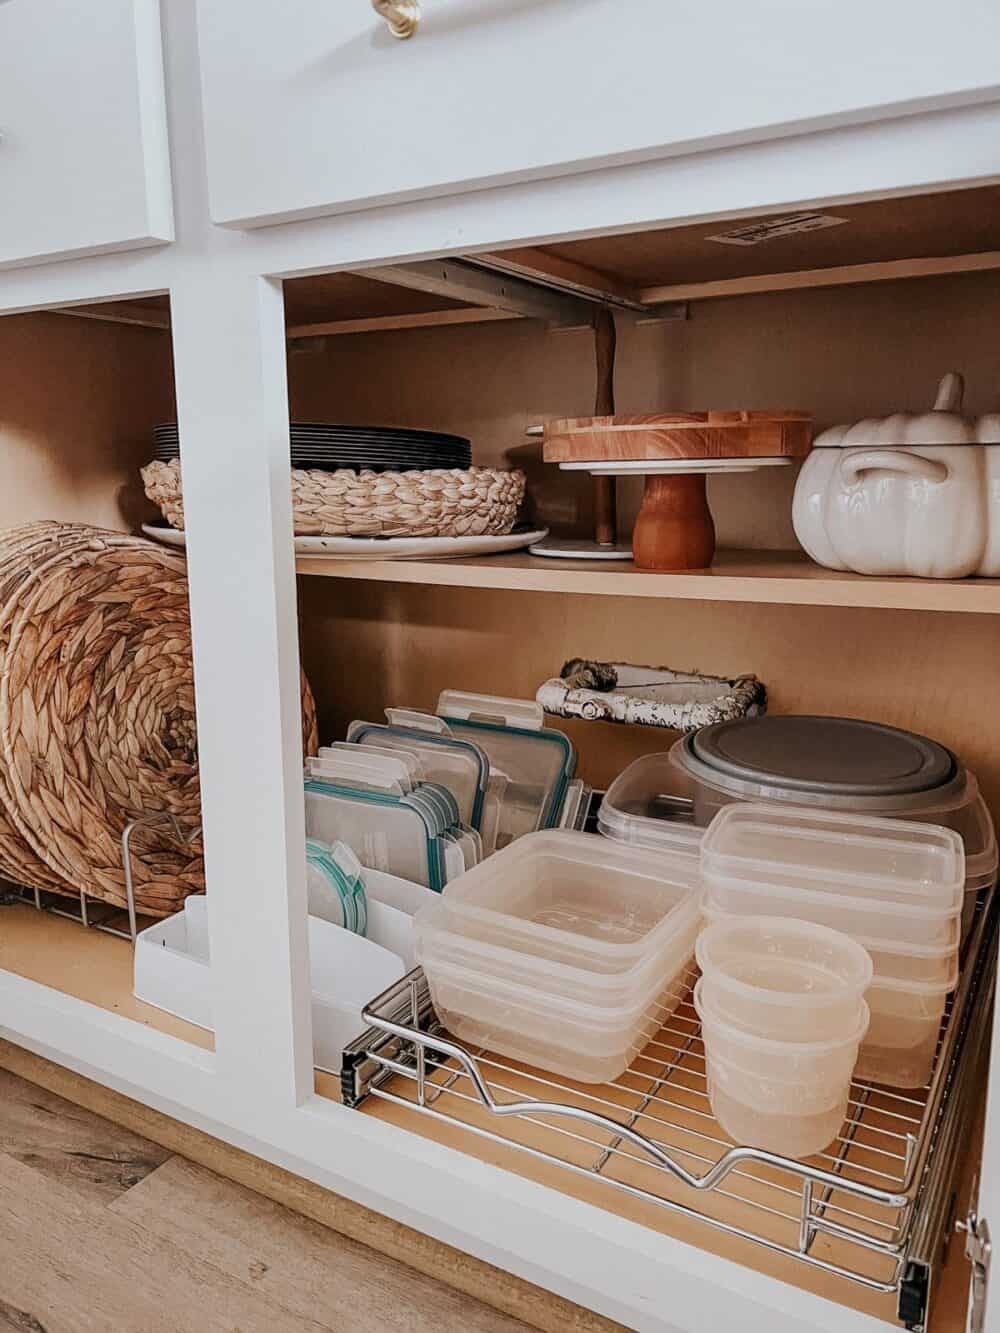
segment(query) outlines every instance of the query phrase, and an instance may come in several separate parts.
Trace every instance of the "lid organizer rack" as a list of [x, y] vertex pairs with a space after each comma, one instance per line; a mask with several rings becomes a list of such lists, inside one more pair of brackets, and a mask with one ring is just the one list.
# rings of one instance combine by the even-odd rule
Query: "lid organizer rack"
[[923, 1327], [929, 1301], [931, 1276], [950, 1217], [952, 1176], [975, 1109], [975, 1077], [988, 1037], [990, 1001], [996, 974], [995, 941], [1000, 898], [983, 893], [958, 989], [946, 1009], [931, 1077], [924, 1089], [902, 1092], [854, 1080], [846, 1122], [827, 1152], [802, 1161], [732, 1144], [711, 1115], [699, 1023], [691, 1001], [694, 968], [683, 978], [681, 1002], [628, 1071], [612, 1084], [583, 1087], [451, 1040], [434, 1014], [425, 977], [419, 968], [379, 996], [363, 1012], [370, 1029], [345, 1051], [342, 1080], [344, 1102], [356, 1108], [372, 1097], [414, 1114], [413, 1129], [424, 1116], [620, 1191], [643, 1204], [655, 1205], [873, 1291], [896, 1294], [899, 1320], [912, 1330]]

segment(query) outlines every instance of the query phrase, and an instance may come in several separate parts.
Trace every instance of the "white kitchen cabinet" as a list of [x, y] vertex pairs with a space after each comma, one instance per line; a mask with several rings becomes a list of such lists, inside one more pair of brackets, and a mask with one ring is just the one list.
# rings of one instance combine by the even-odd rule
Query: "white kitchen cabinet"
[[961, 0], [946, 11], [931, 3], [771, 0], [665, 5], [662, 0], [421, 0], [423, 16], [415, 36], [398, 42], [367, 0], [293, 0], [281, 5], [248, 5], [241, 0], [197, 0], [212, 216], [217, 223], [251, 225], [316, 215], [655, 158], [984, 100], [1000, 87], [1000, 8], [986, 0]]
[[101, 0], [83, 5], [73, 0], [5, 0], [0, 13], [0, 267], [62, 257], [133, 248], [172, 240], [173, 228], [158, 0]]
[[[680, 577], [513, 558], [317, 569], [301, 562], [298, 603], [285, 466], [289, 385], [331, 420], [385, 418], [490, 435], [491, 461], [521, 446], [532, 415], [565, 391], [566, 410], [590, 410], [594, 375], [587, 335], [508, 322], [427, 288], [426, 256], [524, 246], [549, 237], [570, 290], [597, 286], [614, 269], [614, 242], [629, 262], [607, 290], [625, 285], [631, 301], [700, 300], [691, 322], [620, 330], [621, 394], [751, 393], [797, 403], [821, 385], [824, 417], [842, 420], [928, 359], [941, 374], [942, 341], [988, 359], [1000, 241], [988, 219], [996, 215], [997, 105], [944, 110], [997, 84], [997, 21], [989, 6], [964, 3], [937, 32], [927, 6], [760, 4], [746, 14], [638, 0], [423, 0], [425, 21], [410, 42], [394, 42], [366, 0], [199, 0], [200, 45], [191, 29], [196, 0], [165, 4], [178, 242], [150, 255], [90, 253], [159, 236], [150, 223], [75, 232], [118, 179], [126, 126], [99, 99], [76, 118], [110, 121], [87, 172], [58, 155], [26, 189], [48, 190], [49, 217], [16, 210], [22, 245], [7, 263], [42, 253], [78, 256], [0, 274], [0, 312], [88, 303], [87, 320], [45, 317], [24, 326], [26, 356], [76, 343], [54, 394], [43, 364], [16, 424], [17, 448], [36, 450], [37, 500], [24, 519], [64, 510], [106, 439], [136, 463], [135, 445], [164, 414], [134, 404], [151, 394], [151, 346], [175, 369], [189, 515], [189, 565], [216, 1008], [215, 1044], [205, 1032], [156, 1016], [131, 996], [129, 944], [47, 914], [25, 902], [0, 913], [0, 1038], [393, 1219], [645, 1333], [876, 1333], [895, 1324], [891, 1297], [821, 1270], [806, 1274], [799, 1255], [726, 1237], [688, 1215], [379, 1097], [372, 1090], [356, 1109], [312, 1069], [303, 870], [297, 631], [326, 634], [318, 649], [331, 717], [375, 714], [394, 697], [416, 704], [445, 684], [498, 689], [491, 673], [519, 673], [522, 694], [586, 642], [640, 660], [728, 658], [780, 683], [782, 706], [834, 707], [935, 733], [964, 752], [1000, 793], [1000, 726], [981, 699], [991, 697], [1000, 583], [864, 579], [748, 552]], [[750, 218], [829, 208], [844, 223], [755, 250], [710, 241]], [[0, 2], [0, 30], [17, 13], [21, 26], [0, 97], [46, 61], [23, 0]], [[991, 1122], [980, 1198], [991, 1222], [1000, 1208], [1000, 1142]], [[387, 262], [415, 284], [389, 313], [391, 287], [355, 273]], [[354, 209], [381, 197], [395, 206], [240, 232], [212, 224], [275, 221]], [[887, 279], [955, 273], [950, 302]], [[150, 326], [117, 329], [109, 363], [91, 349], [103, 317]], [[717, 302], [715, 296], [781, 289], [762, 318], [752, 297]], [[102, 75], [112, 101], [134, 43]], [[974, 1103], [990, 1080], [966, 1061]], [[108, 513], [122, 475], [101, 471]], [[674, 227], [674, 241], [652, 243], [638, 229]], [[153, 10], [109, 0], [102, 13], [142, 14]], [[796, 1220], [801, 1196], [781, 1193], [780, 1208]], [[782, 142], [726, 147], [738, 140], [792, 135]], [[811, 326], [797, 325], [796, 301], [810, 303]], [[988, 1333], [1000, 1333], [1000, 1305], [986, 1312]], [[943, 1315], [965, 1297], [960, 1272]], [[89, 451], [80, 454], [81, 397]], [[878, 348], [863, 340], [885, 318]]]

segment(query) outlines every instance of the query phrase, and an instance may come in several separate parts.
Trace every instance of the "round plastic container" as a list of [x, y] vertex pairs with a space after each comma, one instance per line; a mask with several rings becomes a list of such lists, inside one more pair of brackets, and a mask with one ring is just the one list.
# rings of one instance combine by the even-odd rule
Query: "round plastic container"
[[[921, 946], [853, 936], [871, 957], [874, 973], [866, 998], [870, 1013], [870, 1025], [861, 1045], [855, 1076], [869, 1081], [902, 1088], [925, 1087], [931, 1073], [947, 996], [956, 987], [958, 976], [958, 922], [954, 922], [951, 941], [943, 946]], [[713, 910], [702, 898], [702, 915], [711, 928], [718, 922], [739, 920]]]
[[694, 1004], [701, 1020], [712, 1108], [722, 1127], [738, 1142], [791, 1156], [807, 1156], [826, 1148], [842, 1123], [859, 1046], [869, 1026], [869, 1013], [864, 1001], [854, 1031], [840, 1040], [797, 1042], [774, 1040], [746, 1032], [725, 1021], [706, 998], [703, 977], [694, 990]]
[[788, 1041], [835, 1040], [855, 1033], [873, 971], [872, 961], [865, 949], [845, 934], [824, 927], [785, 918], [750, 918], [726, 917], [709, 926], [697, 939], [696, 956], [702, 972], [703, 1001], [726, 1022], [762, 1036]]
[[750, 1104], [742, 1099], [746, 1081], [742, 1072], [717, 1059], [707, 1058], [708, 1092], [713, 1111], [722, 1128], [737, 1144], [769, 1150], [787, 1157], [804, 1158], [822, 1151], [834, 1141], [846, 1118], [849, 1098], [849, 1085], [841, 1091], [830, 1107], [815, 1109], [810, 1107], [808, 1086], [773, 1083], [768, 1089], [770, 1096], [761, 1104]]

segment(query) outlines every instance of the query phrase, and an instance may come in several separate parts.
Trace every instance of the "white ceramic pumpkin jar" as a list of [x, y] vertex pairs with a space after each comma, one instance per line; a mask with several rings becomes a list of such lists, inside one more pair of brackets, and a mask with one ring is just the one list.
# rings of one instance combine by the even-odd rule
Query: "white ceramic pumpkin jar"
[[951, 372], [941, 380], [933, 410], [923, 414], [900, 413], [833, 427], [818, 436], [798, 478], [793, 501], [793, 529], [806, 552], [822, 566], [865, 574], [939, 578], [1000, 575], [1000, 413], [973, 418], [962, 415], [963, 379]]

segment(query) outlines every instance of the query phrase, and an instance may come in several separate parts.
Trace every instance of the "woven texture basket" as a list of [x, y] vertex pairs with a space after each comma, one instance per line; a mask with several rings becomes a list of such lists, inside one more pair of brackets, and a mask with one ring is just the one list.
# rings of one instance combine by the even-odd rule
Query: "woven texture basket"
[[[184, 559], [146, 540], [79, 525], [37, 523], [0, 536], [0, 874], [30, 886], [89, 895], [123, 907], [126, 900], [120, 841], [125, 824], [144, 813], [171, 812], [189, 835], [201, 821], [187, 584]], [[205, 889], [200, 845], [141, 829], [132, 843], [137, 909], [152, 916], [176, 911], [187, 895]], [[303, 677], [303, 741], [307, 754], [317, 745], [315, 710], [309, 686]]]
[[[511, 531], [526, 488], [523, 472], [474, 467], [466, 470], [439, 470], [378, 473], [348, 469], [329, 471], [291, 469], [294, 532], [298, 535], [349, 536], [449, 536], [502, 535]], [[179, 460], [151, 462], [140, 470], [147, 495], [173, 527], [183, 529], [184, 519]]]

